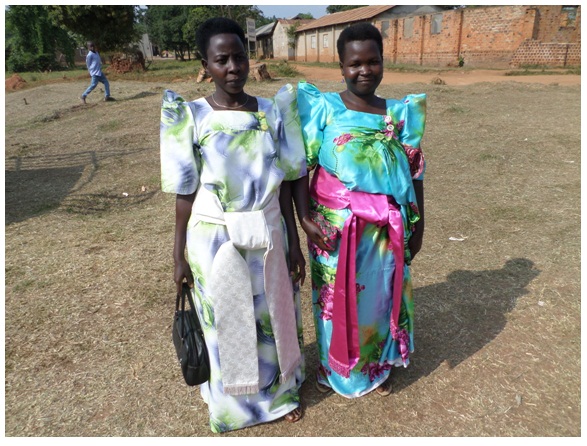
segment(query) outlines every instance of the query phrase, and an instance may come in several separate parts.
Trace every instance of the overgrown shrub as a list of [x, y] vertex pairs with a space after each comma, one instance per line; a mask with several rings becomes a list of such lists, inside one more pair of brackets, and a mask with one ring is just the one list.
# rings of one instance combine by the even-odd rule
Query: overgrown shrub
[[10, 53], [10, 55], [6, 63], [6, 68], [12, 72], [24, 72], [45, 71], [58, 69], [59, 65], [54, 54], [33, 54], [29, 52], [21, 51], [17, 49], [13, 49]]

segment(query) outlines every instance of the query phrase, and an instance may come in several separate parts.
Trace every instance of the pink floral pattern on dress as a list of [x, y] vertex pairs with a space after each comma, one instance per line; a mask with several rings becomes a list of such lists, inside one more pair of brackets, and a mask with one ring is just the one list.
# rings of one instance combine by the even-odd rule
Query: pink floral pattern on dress
[[[341, 236], [341, 232], [340, 229], [328, 222], [322, 213], [310, 209], [310, 218], [318, 225], [322, 232], [328, 239], [327, 245], [332, 248], [334, 248], [337, 241]], [[308, 237], [308, 243], [310, 251], [314, 254], [329, 259], [330, 256], [328, 251], [325, 251], [320, 248], [312, 241]]]
[[402, 144], [405, 152], [408, 157], [410, 168], [410, 172], [413, 178], [418, 178], [422, 173], [424, 169], [424, 159], [423, 154], [421, 149], [412, 147], [406, 144]]
[[386, 362], [382, 364], [375, 362], [370, 362], [372, 363], [367, 363], [362, 367], [361, 372], [366, 375], [368, 375], [371, 382], [375, 381], [375, 380], [385, 372], [391, 369], [391, 365]]
[[342, 134], [342, 135], [335, 138], [334, 138], [333, 142], [338, 146], [340, 146], [344, 145], [353, 139], [354, 139], [353, 135], [346, 133], [347, 134]]
[[321, 309], [320, 318], [324, 320], [330, 320], [332, 317], [333, 302], [334, 294], [334, 285], [326, 283], [321, 287], [319, 296], [318, 303]]

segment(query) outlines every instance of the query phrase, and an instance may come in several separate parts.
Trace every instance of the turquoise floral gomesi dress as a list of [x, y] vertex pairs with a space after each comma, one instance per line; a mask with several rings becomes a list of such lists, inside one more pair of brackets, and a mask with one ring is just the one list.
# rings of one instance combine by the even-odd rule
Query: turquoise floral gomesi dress
[[393, 366], [408, 366], [407, 352], [402, 356], [398, 342], [392, 338], [390, 331], [390, 315], [392, 310], [393, 276], [396, 267], [387, 229], [367, 223], [356, 250], [356, 299], [360, 355], [348, 378], [339, 374], [329, 364], [329, 353], [333, 331], [333, 305], [336, 271], [339, 264], [340, 239], [346, 221], [351, 215], [349, 208], [334, 209], [318, 202], [318, 193], [329, 194], [321, 181], [316, 181], [320, 174], [334, 177], [348, 190], [389, 196], [399, 209], [404, 229], [404, 248], [405, 264], [401, 265], [404, 274], [399, 324], [409, 338], [409, 351], [413, 351], [413, 306], [412, 283], [409, 269], [410, 255], [407, 243], [414, 225], [420, 219], [412, 179], [423, 180], [425, 164], [419, 147], [425, 125], [426, 98], [424, 94], [409, 95], [401, 100], [386, 99], [386, 116], [348, 110], [338, 93], [322, 93], [313, 84], [302, 82], [298, 86], [298, 104], [309, 170], [316, 167], [312, 184], [310, 208], [311, 216], [329, 237], [334, 251], [322, 251], [309, 241], [313, 311], [320, 362], [317, 375], [317, 381], [332, 388], [341, 395], [350, 398], [359, 397], [375, 389], [387, 379]]
[[[243, 212], [261, 210], [275, 197], [283, 180], [295, 180], [307, 174], [294, 88], [289, 85], [281, 89], [274, 98], [269, 99], [257, 97], [259, 111], [214, 111], [204, 98], [189, 102], [171, 90], [165, 90], [162, 102], [160, 133], [162, 190], [169, 193], [186, 195], [194, 193], [198, 188], [205, 188], [217, 196], [225, 212]], [[229, 237], [225, 226], [196, 220], [192, 211], [187, 231], [187, 256], [195, 281], [194, 292], [196, 305], [202, 322], [211, 364], [211, 379], [200, 386], [201, 394], [209, 409], [211, 430], [216, 433], [230, 431], [278, 419], [300, 406], [299, 389], [305, 376], [302, 350], [302, 363], [288, 380], [281, 382], [271, 321], [264, 292], [251, 296], [256, 324], [259, 373], [259, 393], [233, 396], [223, 392], [222, 367], [219, 360], [218, 339], [215, 323], [215, 297], [209, 291], [209, 279], [213, 260], [219, 248]], [[247, 252], [243, 254], [248, 264], [254, 289], [263, 289], [263, 271], [262, 252]], [[303, 345], [299, 289], [294, 288], [295, 316], [300, 350]], [[282, 220], [284, 239], [286, 231]]]

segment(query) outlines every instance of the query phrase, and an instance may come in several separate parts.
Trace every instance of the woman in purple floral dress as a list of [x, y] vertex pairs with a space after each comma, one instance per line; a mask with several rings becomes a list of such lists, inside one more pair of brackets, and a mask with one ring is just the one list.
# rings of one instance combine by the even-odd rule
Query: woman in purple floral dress
[[[322, 93], [312, 84], [301, 82], [298, 86], [298, 104], [309, 168], [315, 168], [309, 190], [309, 208], [303, 204], [308, 178], [298, 180], [292, 188], [302, 226], [309, 238], [313, 307], [320, 361], [317, 376], [317, 388], [323, 392], [333, 391], [348, 398], [359, 397], [375, 389], [382, 397], [391, 393], [390, 371], [393, 367], [409, 365], [408, 354], [413, 351], [413, 298], [409, 264], [420, 249], [424, 230], [423, 197], [424, 160], [419, 145], [424, 131], [426, 98], [424, 94], [410, 95], [400, 100], [382, 98], [374, 94], [383, 77], [382, 40], [378, 29], [369, 24], [358, 24], [345, 29], [338, 40], [339, 63], [348, 89], [341, 93]], [[312, 221], [320, 227], [322, 234], [314, 229]]]

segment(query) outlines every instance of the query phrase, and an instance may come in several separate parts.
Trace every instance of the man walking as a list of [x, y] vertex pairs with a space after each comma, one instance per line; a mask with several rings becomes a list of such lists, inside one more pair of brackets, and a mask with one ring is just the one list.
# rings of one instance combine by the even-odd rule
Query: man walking
[[101, 58], [98, 52], [96, 51], [94, 43], [90, 41], [87, 45], [89, 51], [86, 57], [86, 63], [91, 79], [91, 84], [81, 96], [81, 100], [83, 104], [86, 104], [86, 98], [92, 90], [93, 91], [99, 82], [103, 83], [105, 90], [105, 96], [104, 101], [115, 101], [110, 95], [109, 83], [106, 77], [102, 72], [101, 67]]

